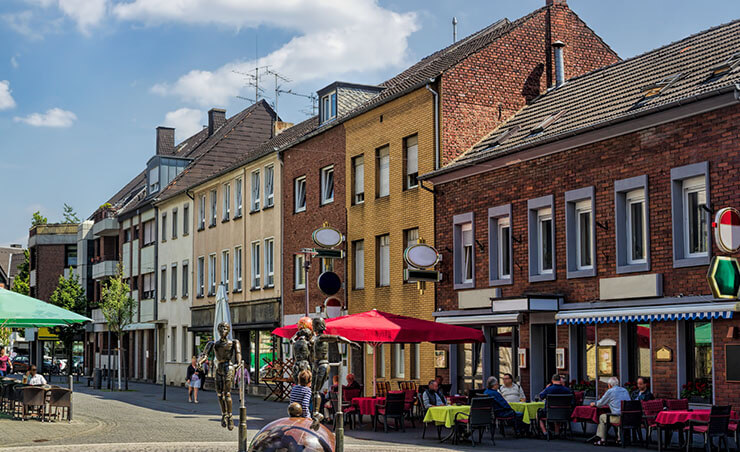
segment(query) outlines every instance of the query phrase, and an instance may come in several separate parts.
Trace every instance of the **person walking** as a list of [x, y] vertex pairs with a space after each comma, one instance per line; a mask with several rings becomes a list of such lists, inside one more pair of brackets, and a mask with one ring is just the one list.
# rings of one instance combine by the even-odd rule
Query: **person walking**
[[197, 356], [192, 356], [190, 364], [187, 369], [186, 383], [188, 387], [188, 402], [198, 404], [198, 392], [201, 387], [202, 381], [205, 378], [202, 370], [198, 369], [197, 362]]
[[6, 353], [6, 347], [0, 347], [0, 377], [4, 377], [10, 373], [12, 368], [12, 361], [11, 363], [10, 358]]

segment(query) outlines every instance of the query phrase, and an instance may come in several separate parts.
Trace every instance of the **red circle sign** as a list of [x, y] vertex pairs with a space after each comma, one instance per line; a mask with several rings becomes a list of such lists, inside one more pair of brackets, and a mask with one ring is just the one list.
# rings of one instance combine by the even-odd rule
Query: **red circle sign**
[[724, 252], [733, 253], [740, 249], [740, 214], [735, 208], [723, 208], [716, 213], [715, 222], [715, 237], [719, 248]]

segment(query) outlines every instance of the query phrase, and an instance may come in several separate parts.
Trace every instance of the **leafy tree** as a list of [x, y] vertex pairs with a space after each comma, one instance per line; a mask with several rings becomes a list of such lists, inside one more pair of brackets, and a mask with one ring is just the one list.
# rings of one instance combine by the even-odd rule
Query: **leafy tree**
[[[60, 275], [57, 287], [51, 295], [50, 302], [55, 305], [76, 313], [85, 315], [87, 301], [83, 287], [80, 285], [78, 277], [70, 267], [69, 277], [65, 279], [64, 275]], [[73, 362], [73, 349], [74, 341], [79, 338], [84, 330], [83, 326], [79, 324], [55, 327], [51, 329], [59, 338], [65, 349], [68, 361], [67, 369], [70, 376], [72, 374]]]
[[80, 220], [73, 208], [73, 207], [65, 203], [64, 202], [64, 206], [63, 219], [64, 217], [63, 223], [68, 224], [75, 224], [80, 223]]
[[25, 258], [23, 263], [18, 266], [18, 272], [12, 283], [11, 290], [24, 295], [30, 295], [30, 282], [29, 259], [29, 251], [26, 249], [24, 253]]
[[122, 266], [119, 262], [118, 266], [116, 276], [108, 280], [102, 289], [102, 293], [101, 310], [106, 320], [109, 330], [116, 333], [118, 342], [118, 351], [117, 355], [118, 363], [118, 389], [121, 390], [121, 343], [124, 328], [131, 323], [136, 305], [135, 300], [129, 295], [130, 291], [129, 287], [123, 279], [122, 272]]
[[32, 226], [35, 226], [47, 224], [48, 221], [46, 217], [40, 214], [40, 211], [37, 211], [33, 213], [32, 218]]

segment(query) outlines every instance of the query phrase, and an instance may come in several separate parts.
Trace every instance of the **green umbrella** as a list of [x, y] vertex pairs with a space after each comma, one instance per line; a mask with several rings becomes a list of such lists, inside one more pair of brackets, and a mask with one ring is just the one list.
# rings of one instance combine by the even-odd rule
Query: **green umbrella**
[[14, 292], [0, 288], [0, 327], [14, 328], [62, 326], [77, 323], [82, 323], [93, 320], [88, 318], [54, 305]]

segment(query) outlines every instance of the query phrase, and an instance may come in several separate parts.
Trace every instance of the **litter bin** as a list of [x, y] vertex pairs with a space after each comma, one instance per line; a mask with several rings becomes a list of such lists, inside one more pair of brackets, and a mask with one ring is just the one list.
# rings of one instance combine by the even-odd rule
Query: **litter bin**
[[96, 389], [100, 390], [102, 385], [101, 380], [101, 369], [97, 368], [96, 367], [93, 371], [93, 387]]

